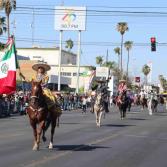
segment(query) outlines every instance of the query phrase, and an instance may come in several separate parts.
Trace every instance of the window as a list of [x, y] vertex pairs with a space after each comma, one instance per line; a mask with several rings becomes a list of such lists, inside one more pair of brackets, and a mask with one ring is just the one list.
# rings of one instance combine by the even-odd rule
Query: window
[[33, 56], [33, 58], [41, 58], [41, 56]]
[[78, 73], [73, 73], [73, 76], [76, 76], [77, 74]]
[[67, 72], [61, 72], [61, 75], [64, 76], [71, 76], [71, 73]]

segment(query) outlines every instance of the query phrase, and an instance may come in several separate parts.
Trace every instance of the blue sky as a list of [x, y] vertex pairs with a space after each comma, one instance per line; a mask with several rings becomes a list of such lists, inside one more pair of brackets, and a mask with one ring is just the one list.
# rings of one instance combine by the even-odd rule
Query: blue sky
[[[101, 16], [95, 17], [87, 15], [87, 24], [86, 31], [82, 32], [82, 43], [94, 42], [98, 42], [105, 43], [103, 42], [120, 43], [121, 36], [116, 30], [116, 24], [123, 21], [127, 22], [129, 27], [129, 31], [125, 35], [125, 41], [129, 40], [135, 43], [150, 43], [150, 37], [155, 36], [158, 43], [167, 43], [167, 26], [166, 17], [139, 17], [131, 16], [133, 17], [125, 16]], [[165, 0], [123, 0], [64, 0], [64, 6], [86, 6], [88, 10], [102, 10], [141, 11], [145, 11], [149, 12], [153, 11], [158, 12], [167, 12], [167, 8], [110, 8], [113, 7], [167, 7], [167, 1]], [[157, 47], [157, 52], [151, 52], [150, 46], [133, 46], [133, 47], [130, 53], [131, 58], [130, 61], [130, 70], [132, 75], [142, 76], [141, 71], [142, 66], [152, 60], [153, 66], [153, 80], [158, 80], [157, 78], [160, 73], [167, 77], [167, 72], [166, 68], [167, 60], [167, 45]], [[44, 47], [52, 47], [58, 45], [59, 36], [59, 32], [54, 30], [54, 12], [51, 11], [49, 15], [35, 15], [35, 23], [34, 38], [37, 39], [55, 40], [55, 43], [49, 43], [45, 41], [41, 43], [37, 42], [34, 44]], [[16, 22], [16, 31], [15, 29], [16, 43], [17, 47], [31, 47], [31, 43], [32, 31], [30, 24], [32, 23], [33, 18], [31, 9], [28, 12], [29, 14], [22, 15], [17, 13], [22, 13], [25, 11], [18, 8], [18, 12], [13, 12], [11, 16], [11, 24], [15, 18]], [[95, 57], [100, 55], [105, 57], [107, 49], [109, 54], [109, 60], [113, 61], [117, 61], [117, 57], [113, 50], [117, 46], [104, 46], [86, 45], [82, 45], [82, 49], [81, 62], [82, 65], [95, 65]], [[37, 8], [44, 7], [53, 8], [62, 4], [63, 0], [31, 0], [27, 1], [23, 0], [17, 0], [17, 6], [20, 7], [24, 6]], [[64, 41], [70, 38], [75, 41], [77, 41], [77, 32], [64, 32], [63, 37]], [[125, 65], [126, 63], [127, 53], [125, 49], [123, 52], [123, 59]], [[77, 52], [77, 48], [76, 45], [73, 49], [73, 52]], [[11, 31], [13, 31], [13, 25], [11, 25]], [[25, 41], [19, 41], [22, 37]], [[25, 39], [28, 38], [29, 42]]]

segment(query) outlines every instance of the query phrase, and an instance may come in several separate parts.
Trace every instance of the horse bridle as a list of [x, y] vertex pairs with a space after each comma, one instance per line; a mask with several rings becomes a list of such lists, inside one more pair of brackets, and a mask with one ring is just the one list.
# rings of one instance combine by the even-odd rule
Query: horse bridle
[[[40, 112], [44, 109], [43, 107], [37, 108], [37, 109], [30, 105], [29, 107], [32, 111], [36, 113], [36, 117], [39, 113]], [[40, 98], [37, 96], [30, 96], [30, 99], [34, 99], [33, 98], [38, 100]]]
[[39, 97], [37, 96], [30, 96], [30, 99], [34, 98], [39, 99]]

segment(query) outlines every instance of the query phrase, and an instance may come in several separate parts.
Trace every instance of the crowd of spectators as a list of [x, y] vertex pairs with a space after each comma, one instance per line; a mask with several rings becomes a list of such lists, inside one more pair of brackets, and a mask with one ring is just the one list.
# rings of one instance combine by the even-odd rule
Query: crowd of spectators
[[[28, 107], [29, 100], [31, 95], [30, 91], [24, 91], [26, 92], [20, 91], [19, 91], [14, 94], [10, 95], [1, 95], [0, 98], [0, 117], [4, 117], [9, 116], [13, 114], [19, 114], [21, 115], [26, 114], [26, 107]], [[76, 95], [68, 93], [58, 93], [57, 95], [56, 93], [57, 99], [63, 111], [70, 111], [80, 109], [84, 111], [82, 112], [86, 112], [87, 110], [91, 105], [91, 97], [86, 95]]]

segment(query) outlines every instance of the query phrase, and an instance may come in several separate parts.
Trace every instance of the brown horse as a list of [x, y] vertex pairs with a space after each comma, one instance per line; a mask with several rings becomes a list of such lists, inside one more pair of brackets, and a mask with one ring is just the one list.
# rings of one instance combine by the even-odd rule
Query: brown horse
[[[30, 102], [29, 101], [29, 106], [27, 109], [27, 113], [29, 117], [30, 123], [33, 129], [34, 137], [35, 142], [34, 140], [33, 150], [39, 150], [39, 147], [42, 130], [45, 134], [46, 129], [45, 126], [47, 120], [48, 114], [50, 118], [51, 128], [51, 137], [49, 146], [49, 150], [53, 148], [53, 137], [56, 125], [57, 125], [57, 119], [59, 118], [60, 114], [61, 113], [57, 111], [57, 109], [56, 105], [55, 105], [48, 110], [47, 103], [46, 105], [45, 98], [41, 85], [41, 82], [36, 82], [32, 81], [32, 86]], [[43, 138], [45, 138], [44, 134], [43, 133]]]

